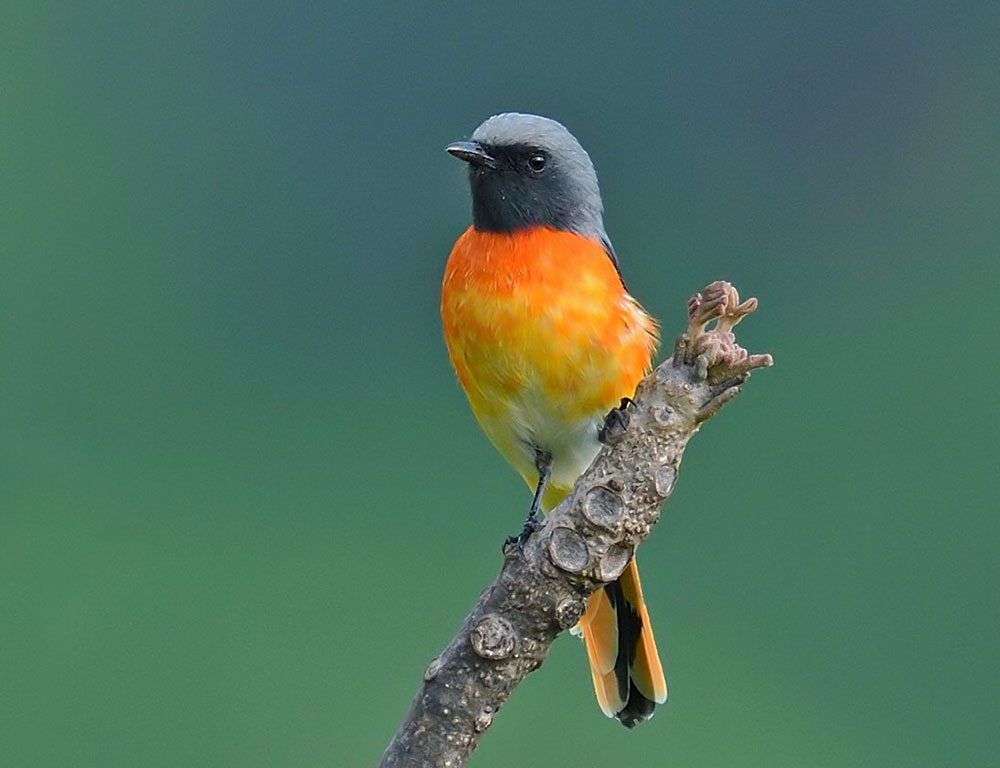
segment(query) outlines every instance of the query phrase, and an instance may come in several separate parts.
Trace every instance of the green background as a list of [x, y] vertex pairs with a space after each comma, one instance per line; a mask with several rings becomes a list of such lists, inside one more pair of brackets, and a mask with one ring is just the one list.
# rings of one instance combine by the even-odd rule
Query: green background
[[689, 293], [722, 276], [762, 302], [759, 314], [740, 327], [744, 343], [778, 361], [693, 442], [661, 525], [639, 555], [672, 695], [653, 721], [631, 733], [602, 717], [593, 700], [583, 649], [572, 637], [558, 640], [546, 665], [514, 694], [472, 761], [475, 766], [984, 766], [997, 764], [998, 612], [997, 302], [1000, 298], [1000, 7], [995, 3], [864, 3], [685, 3], [644, 10], [610, 3], [438, 4], [170, 2], [4, 3], [0, 37], [0, 762], [5, 766], [345, 766], [374, 764], [408, 706], [425, 664], [442, 648], [500, 562], [500, 541], [520, 525], [529, 492], [478, 432], [446, 358], [438, 320], [439, 282], [450, 246], [470, 218], [463, 169], [441, 150], [497, 110], [535, 111], [563, 120], [591, 152], [602, 178], [607, 222], [633, 293], [676, 334]]

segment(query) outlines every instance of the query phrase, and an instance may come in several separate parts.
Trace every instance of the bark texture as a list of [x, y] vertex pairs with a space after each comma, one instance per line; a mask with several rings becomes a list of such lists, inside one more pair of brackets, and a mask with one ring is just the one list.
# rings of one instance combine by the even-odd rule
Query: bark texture
[[458, 768], [464, 765], [515, 686], [542, 664], [554, 639], [581, 619], [589, 593], [616, 579], [659, 518], [661, 505], [674, 489], [684, 449], [701, 424], [736, 396], [753, 369], [772, 365], [770, 355], [749, 355], [736, 343], [733, 327], [758, 306], [754, 298], [741, 303], [737, 291], [728, 283], [717, 281], [688, 301], [689, 326], [676, 342], [673, 355], [640, 383], [631, 405], [621, 412], [625, 418], [610, 420], [603, 434], [605, 447], [575, 485], [572, 494], [553, 510], [522, 547], [510, 547], [498, 578], [484, 590], [452, 641], [424, 670], [423, 681], [406, 718], [382, 756], [381, 768]]

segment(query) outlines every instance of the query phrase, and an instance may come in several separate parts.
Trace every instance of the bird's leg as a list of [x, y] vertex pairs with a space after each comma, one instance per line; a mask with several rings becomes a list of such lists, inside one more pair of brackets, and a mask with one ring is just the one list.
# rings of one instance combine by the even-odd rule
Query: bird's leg
[[631, 398], [623, 397], [619, 406], [611, 410], [605, 418], [604, 424], [598, 430], [598, 438], [601, 443], [607, 445], [614, 445], [622, 438], [630, 423], [629, 407], [634, 406], [634, 402]]
[[522, 546], [539, 525], [542, 501], [551, 476], [552, 466], [552, 457], [549, 452], [535, 448], [535, 463], [539, 478], [530, 508], [522, 529], [519, 535], [510, 537], [505, 541], [503, 549], [505, 554], [512, 545]]
[[539, 478], [528, 515], [525, 521], [524, 532], [530, 533], [537, 527], [544, 494], [551, 476], [552, 460], [551, 454], [546, 451], [536, 449], [535, 456]]

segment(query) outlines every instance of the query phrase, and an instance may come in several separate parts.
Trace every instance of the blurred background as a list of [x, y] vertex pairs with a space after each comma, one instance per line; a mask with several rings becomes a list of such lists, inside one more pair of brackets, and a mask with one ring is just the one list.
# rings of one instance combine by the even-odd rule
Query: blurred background
[[609, 226], [631, 291], [661, 320], [668, 340], [682, 328], [686, 297], [713, 279], [728, 278], [762, 307], [740, 330], [745, 345], [778, 361], [693, 442], [661, 525], [639, 554], [672, 696], [651, 723], [631, 732], [602, 717], [593, 700], [583, 647], [568, 636], [513, 697], [473, 758], [473, 765], [982, 766], [996, 763], [998, 603], [997, 302], [1000, 298], [1000, 7], [994, 2], [890, 3], [688, 3], [644, 9], [572, 2], [467, 4], [5, 2], [0, 33], [0, 741], [5, 766], [372, 766], [407, 710], [425, 665], [444, 645], [500, 564], [500, 542], [520, 525], [530, 494], [478, 430], [447, 361], [438, 318], [439, 283], [450, 245], [470, 220], [464, 169], [442, 149], [498, 110], [535, 111], [564, 121], [590, 151], [601, 177]]

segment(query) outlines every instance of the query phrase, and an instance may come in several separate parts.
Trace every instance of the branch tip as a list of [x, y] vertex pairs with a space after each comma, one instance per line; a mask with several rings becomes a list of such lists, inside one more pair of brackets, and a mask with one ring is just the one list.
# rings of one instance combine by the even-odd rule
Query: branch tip
[[723, 407], [732, 400], [739, 394], [740, 390], [739, 386], [731, 386], [712, 399], [698, 411], [695, 418], [697, 423], [703, 422], [715, 415]]

